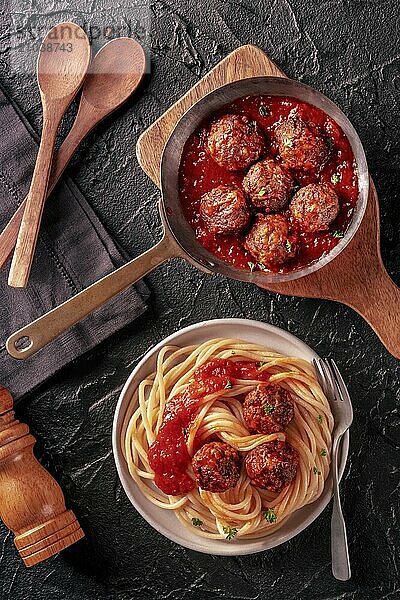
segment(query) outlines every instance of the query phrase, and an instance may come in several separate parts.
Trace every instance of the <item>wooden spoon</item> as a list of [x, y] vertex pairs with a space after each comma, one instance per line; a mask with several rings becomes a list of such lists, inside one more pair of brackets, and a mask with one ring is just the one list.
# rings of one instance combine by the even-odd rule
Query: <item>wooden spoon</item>
[[[137, 89], [144, 75], [146, 62], [144, 51], [138, 42], [130, 38], [123, 37], [110, 41], [101, 48], [92, 61], [82, 89], [82, 93], [77, 115], [74, 124], [55, 157], [48, 186], [47, 195], [48, 197], [60, 178], [78, 146], [88, 133], [102, 120], [118, 108]], [[3, 268], [14, 248], [27, 201], [27, 196], [0, 235], [0, 270]], [[117, 69], [114, 71], [116, 61], [118, 61]]]
[[50, 30], [43, 42], [37, 64], [38, 82], [43, 108], [43, 121], [42, 136], [31, 184], [11, 266], [8, 283], [14, 287], [25, 287], [28, 280], [40, 225], [47, 190], [58, 127], [64, 114], [81, 86], [90, 62], [90, 43], [84, 31], [75, 23], [67, 22], [59, 24]]

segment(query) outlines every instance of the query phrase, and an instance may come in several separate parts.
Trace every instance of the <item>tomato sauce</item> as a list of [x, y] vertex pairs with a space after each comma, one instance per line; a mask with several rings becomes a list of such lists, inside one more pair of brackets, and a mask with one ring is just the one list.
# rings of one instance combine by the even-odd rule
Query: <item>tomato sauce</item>
[[[292, 218], [289, 211], [285, 212], [295, 233], [299, 235], [299, 251], [295, 257], [282, 266], [264, 268], [265, 271], [283, 273], [301, 269], [319, 259], [333, 249], [337, 244], [349, 225], [358, 197], [358, 179], [354, 157], [349, 141], [337, 123], [321, 110], [309, 104], [290, 97], [264, 96], [243, 97], [219, 110], [213, 117], [217, 117], [223, 114], [244, 114], [259, 124], [266, 135], [267, 148], [265, 156], [278, 157], [278, 149], [274, 134], [276, 128], [289, 114], [293, 109], [306, 122], [312, 122], [320, 128], [330, 146], [330, 157], [320, 171], [298, 174], [295, 181], [300, 188], [312, 183], [329, 183], [335, 190], [339, 197], [340, 211], [329, 231], [309, 233], [300, 230], [298, 225]], [[209, 232], [205, 227], [199, 215], [200, 198], [205, 193], [222, 184], [241, 186], [245, 172], [229, 172], [216, 163], [208, 152], [206, 147], [210, 121], [203, 123], [201, 127], [190, 136], [184, 148], [179, 177], [180, 200], [185, 217], [194, 230], [197, 239], [203, 247], [222, 260], [244, 270], [253, 270], [254, 257], [243, 247], [244, 235], [216, 235]]]
[[162, 424], [156, 439], [150, 447], [148, 453], [149, 463], [155, 474], [155, 483], [160, 490], [169, 495], [177, 495], [189, 493], [196, 485], [195, 481], [188, 475], [187, 470], [191, 460], [187, 450], [186, 441], [189, 429], [200, 407], [201, 401], [205, 396], [224, 389], [228, 389], [239, 379], [253, 379], [259, 381], [269, 381], [268, 372], [259, 370], [259, 366], [256, 362], [216, 359], [208, 362], [195, 370], [192, 381], [184, 392], [174, 397], [168, 401], [165, 407]]

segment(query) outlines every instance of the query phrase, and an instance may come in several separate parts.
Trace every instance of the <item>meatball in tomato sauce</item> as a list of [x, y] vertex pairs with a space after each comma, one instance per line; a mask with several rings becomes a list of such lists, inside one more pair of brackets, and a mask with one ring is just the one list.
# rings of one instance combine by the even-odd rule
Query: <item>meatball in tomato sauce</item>
[[288, 391], [279, 385], [271, 383], [266, 385], [262, 384], [249, 392], [246, 396], [242, 408], [244, 421], [251, 433], [255, 433], [270, 434], [283, 431], [294, 417], [294, 406]]
[[265, 145], [264, 137], [256, 121], [251, 121], [248, 117], [241, 115], [227, 114], [214, 121], [210, 129], [207, 142], [208, 151], [214, 160], [222, 167], [230, 171], [243, 170], [247, 168], [253, 163], [258, 160], [264, 151]]
[[196, 452], [192, 460], [192, 466], [196, 481], [198, 485], [201, 489], [215, 493], [220, 493], [232, 488], [237, 484], [240, 474], [240, 459], [238, 451], [230, 445], [220, 442], [212, 442], [206, 444]]
[[281, 490], [292, 482], [296, 475], [299, 462], [299, 457], [297, 452], [288, 442], [284, 441], [275, 440], [260, 445], [256, 447], [247, 454], [245, 461], [246, 470], [252, 485], [260, 488], [279, 493]]
[[239, 233], [249, 224], [250, 218], [250, 213], [245, 196], [241, 189], [232, 186], [222, 185], [213, 189], [202, 196], [200, 202], [200, 215], [206, 227], [211, 233], [220, 234], [232, 234]]
[[265, 159], [251, 166], [243, 180], [243, 188], [254, 207], [267, 213], [279, 211], [287, 204], [294, 190], [294, 182], [291, 175], [273, 159]]
[[267, 215], [257, 214], [255, 222], [245, 238], [245, 248], [251, 253], [258, 263], [266, 265], [281, 265], [295, 256], [296, 251], [295, 240], [294, 236], [289, 234], [289, 223], [285, 216], [281, 214], [273, 214]]
[[328, 184], [324, 183], [322, 184], [311, 184], [299, 190], [293, 198], [290, 204], [290, 210], [293, 216], [300, 225], [304, 232], [312, 232], [328, 230], [330, 225], [335, 219], [339, 212], [339, 200], [335, 190]]
[[327, 144], [319, 129], [312, 123], [305, 123], [302, 119], [297, 116], [290, 116], [287, 120], [283, 121], [275, 130], [275, 136], [277, 140], [281, 159], [286, 166], [297, 171], [317, 171], [327, 160], [329, 153], [329, 149]]

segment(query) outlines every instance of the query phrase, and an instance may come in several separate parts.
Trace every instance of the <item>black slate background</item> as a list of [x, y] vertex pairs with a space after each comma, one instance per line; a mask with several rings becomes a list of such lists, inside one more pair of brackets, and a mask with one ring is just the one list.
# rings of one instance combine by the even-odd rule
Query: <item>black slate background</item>
[[[374, 600], [400, 598], [399, 514], [400, 466], [399, 362], [389, 355], [370, 328], [352, 310], [334, 303], [277, 296], [242, 283], [205, 275], [179, 261], [172, 261], [146, 278], [153, 292], [146, 315], [62, 371], [19, 404], [16, 415], [27, 422], [38, 439], [37, 455], [59, 482], [86, 532], [85, 540], [31, 570], [26, 570], [13, 547], [11, 534], [0, 524], [0, 598], [5, 600], [146, 599], [175, 600], [225, 599]], [[200, 320], [227, 316], [255, 318], [279, 326], [297, 335], [322, 355], [335, 357], [348, 383], [355, 409], [348, 469], [342, 487], [354, 578], [346, 584], [333, 580], [330, 568], [329, 533], [330, 509], [294, 540], [271, 551], [248, 557], [226, 558], [201, 555], [175, 545], [154, 531], [132, 508], [120, 486], [111, 451], [112, 416], [121, 387], [134, 366], [150, 347], [177, 329]], [[135, 143], [140, 133], [174, 101], [232, 49], [245, 43], [254, 43], [269, 53], [287, 74], [321, 90], [341, 106], [359, 131], [380, 197], [383, 258], [395, 282], [400, 283], [399, 190], [399, 103], [400, 81], [399, 12], [397, 0], [360, 0], [328, 1], [292, 0], [172, 1], [150, 3], [150, 35], [151, 75], [133, 100], [92, 134], [78, 153], [70, 172], [112, 235], [134, 257], [160, 238], [160, 223], [155, 206], [160, 193], [140, 169], [135, 158]], [[10, 70], [6, 20], [2, 20], [1, 82], [38, 131], [41, 123], [41, 107], [34, 77], [23, 78]]]

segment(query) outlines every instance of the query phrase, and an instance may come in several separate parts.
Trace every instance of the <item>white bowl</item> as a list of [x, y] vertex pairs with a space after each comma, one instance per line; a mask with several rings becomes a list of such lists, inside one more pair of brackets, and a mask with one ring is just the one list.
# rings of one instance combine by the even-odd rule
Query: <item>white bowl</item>
[[[301, 508], [292, 515], [280, 529], [262, 539], [251, 540], [239, 539], [230, 542], [223, 540], [213, 540], [200, 537], [183, 527], [172, 512], [158, 507], [149, 502], [137, 487], [128, 470], [120, 443], [120, 436], [125, 414], [134, 392], [140, 381], [155, 370], [156, 360], [159, 350], [166, 345], [174, 345], [183, 346], [201, 343], [209, 339], [221, 337], [236, 338], [262, 345], [285, 355], [295, 356], [311, 361], [318, 356], [311, 348], [289, 333], [271, 325], [251, 320], [227, 318], [201, 322], [178, 331], [162, 341], [148, 352], [133, 371], [124, 386], [116, 408], [113, 425], [112, 441], [114, 457], [120, 479], [126, 493], [132, 504], [151, 526], [171, 540], [183, 546], [202, 553], [228, 556], [249, 554], [267, 550], [285, 542], [299, 533], [314, 521], [328, 504], [332, 494], [332, 478], [330, 472], [321, 496], [314, 502]], [[339, 478], [343, 473], [348, 456], [349, 435], [347, 431], [343, 441], [339, 465]]]

